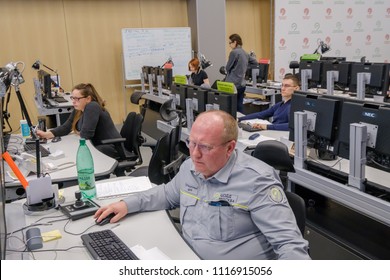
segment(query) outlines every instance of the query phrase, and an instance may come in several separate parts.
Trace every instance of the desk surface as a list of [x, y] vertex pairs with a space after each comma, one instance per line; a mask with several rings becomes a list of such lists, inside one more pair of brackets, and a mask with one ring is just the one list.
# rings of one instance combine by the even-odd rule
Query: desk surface
[[[76, 157], [80, 137], [75, 134], [69, 134], [69, 135], [61, 137], [61, 141], [53, 143], [49, 139], [47, 143], [42, 145], [49, 149], [51, 153], [53, 153], [59, 150], [64, 152], [65, 157], [58, 159], [51, 159], [47, 157], [42, 158], [42, 162], [49, 162], [59, 166], [66, 163], [74, 163], [74, 165], [64, 169], [60, 170], [60, 168], [49, 172], [53, 183], [64, 183], [62, 182], [77, 180]], [[99, 151], [92, 145], [90, 141], [87, 141], [87, 145], [90, 150], [94, 160], [95, 177], [108, 175], [112, 173], [117, 165], [117, 160], [107, 156]], [[20, 185], [19, 181], [12, 182], [7, 182], [5, 186], [16, 186]], [[7, 163], [5, 167], [7, 171], [9, 169]], [[11, 137], [20, 137], [15, 135]], [[21, 146], [21, 139], [19, 144]], [[12, 145], [11, 140], [10, 143]]]
[[[38, 226], [42, 232], [46, 232], [58, 229], [62, 235], [61, 239], [43, 243], [43, 250], [65, 249], [74, 246], [82, 246], [81, 233], [94, 224], [94, 226], [85, 232], [92, 232], [107, 229], [112, 229], [126, 244], [130, 248], [136, 245], [141, 245], [147, 250], [156, 247], [171, 259], [175, 259], [186, 260], [199, 258], [188, 245], [176, 229], [166, 211], [155, 211], [132, 214], [127, 216], [115, 224], [109, 224], [102, 226], [95, 225], [95, 222], [92, 216], [67, 223], [67, 220], [54, 222], [50, 225], [45, 225]], [[84, 247], [68, 250], [70, 251], [46, 252], [34, 252], [35, 259], [43, 259], [47, 260], [62, 259], [91, 259], [86, 249]], [[40, 223], [46, 223], [64, 218], [61, 211], [54, 210], [49, 210], [45, 215], [25, 215], [26, 225], [29, 225], [41, 219]], [[63, 189], [67, 204], [74, 201], [74, 191], [79, 188], [76, 186]], [[103, 200], [94, 200], [100, 205], [105, 205], [118, 200], [118, 198]], [[6, 205], [6, 212], [8, 207], [13, 208], [17, 205], [21, 207], [25, 200], [22, 200]], [[20, 259], [22, 253], [12, 253], [7, 256], [7, 259]], [[21, 243], [15, 239], [12, 246], [21, 247]], [[75, 235], [69, 234], [64, 231], [64, 227], [69, 232], [77, 234]], [[122, 178], [114, 178], [109, 180], [119, 180]], [[11, 227], [8, 232], [17, 229]], [[8, 216], [8, 220], [13, 218]]]

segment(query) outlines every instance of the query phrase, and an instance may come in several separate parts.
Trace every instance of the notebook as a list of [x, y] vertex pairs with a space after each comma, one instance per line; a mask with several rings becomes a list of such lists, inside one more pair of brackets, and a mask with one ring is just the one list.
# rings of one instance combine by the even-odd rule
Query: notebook
[[125, 196], [132, 193], [139, 192], [152, 188], [152, 185], [148, 177], [144, 176], [138, 177], [129, 177], [128, 179], [112, 181], [99, 183], [96, 183], [96, 195], [97, 199], [105, 199], [122, 196]]

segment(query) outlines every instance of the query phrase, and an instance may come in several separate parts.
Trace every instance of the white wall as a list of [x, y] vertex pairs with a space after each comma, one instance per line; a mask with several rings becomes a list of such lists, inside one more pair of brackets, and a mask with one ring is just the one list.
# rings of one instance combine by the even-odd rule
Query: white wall
[[301, 55], [313, 53], [321, 39], [332, 49], [323, 56], [337, 56], [346, 57], [348, 61], [359, 61], [364, 55], [369, 62], [390, 62], [390, 1], [369, 0], [365, 1], [313, 1], [275, 0], [275, 34], [274, 38], [275, 64], [274, 80], [281, 80], [285, 73], [292, 72], [289, 68], [290, 61], [299, 60]]

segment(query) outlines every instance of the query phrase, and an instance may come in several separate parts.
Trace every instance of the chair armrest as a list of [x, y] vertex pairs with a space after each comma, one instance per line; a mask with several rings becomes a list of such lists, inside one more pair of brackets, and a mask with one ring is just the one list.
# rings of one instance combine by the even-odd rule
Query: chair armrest
[[112, 139], [107, 139], [99, 141], [102, 143], [100, 144], [110, 144], [123, 143], [127, 140], [124, 138], [116, 138]]

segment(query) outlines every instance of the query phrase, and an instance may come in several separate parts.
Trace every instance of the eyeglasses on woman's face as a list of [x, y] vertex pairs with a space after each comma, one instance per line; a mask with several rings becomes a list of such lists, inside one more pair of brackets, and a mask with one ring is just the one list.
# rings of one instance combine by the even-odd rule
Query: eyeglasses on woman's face
[[73, 102], [74, 101], [78, 102], [82, 99], [87, 97], [78, 97], [70, 96], [70, 98]]

